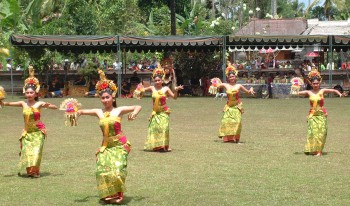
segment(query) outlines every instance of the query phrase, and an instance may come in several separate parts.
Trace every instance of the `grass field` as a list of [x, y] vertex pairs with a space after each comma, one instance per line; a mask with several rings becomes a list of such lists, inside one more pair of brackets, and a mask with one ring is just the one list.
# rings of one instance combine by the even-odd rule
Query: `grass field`
[[[328, 137], [323, 157], [305, 156], [303, 152], [307, 131], [306, 116], [309, 110], [308, 99], [283, 99], [279, 100], [243, 99], [245, 111], [243, 118], [243, 127], [241, 137], [242, 144], [223, 143], [217, 136], [218, 128], [224, 101], [215, 101], [211, 98], [181, 98], [167, 101], [172, 110], [170, 126], [170, 145], [174, 150], [169, 153], [143, 152], [143, 145], [147, 132], [148, 118], [151, 112], [151, 98], [145, 98], [140, 101], [133, 99], [118, 99], [118, 105], [127, 105], [140, 104], [143, 108], [136, 121], [123, 120], [122, 127], [133, 147], [128, 161], [127, 193], [124, 203], [128, 205], [338, 205], [350, 205], [350, 136], [349, 132], [350, 112], [349, 108], [350, 98], [327, 98], [325, 104], [329, 114], [329, 124]], [[95, 179], [95, 152], [102, 139], [97, 118], [86, 116], [79, 118], [79, 127], [64, 127], [63, 112], [51, 110], [42, 110], [42, 119], [48, 130], [48, 137], [45, 143], [41, 169], [42, 177], [37, 179], [18, 177], [17, 172], [19, 145], [18, 139], [23, 127], [23, 120], [20, 108], [6, 107], [0, 110], [0, 186], [0, 205], [99, 205]], [[79, 99], [85, 108], [101, 108], [100, 99]], [[58, 105], [63, 99], [44, 99]], [[8, 101], [19, 100], [9, 98]]]

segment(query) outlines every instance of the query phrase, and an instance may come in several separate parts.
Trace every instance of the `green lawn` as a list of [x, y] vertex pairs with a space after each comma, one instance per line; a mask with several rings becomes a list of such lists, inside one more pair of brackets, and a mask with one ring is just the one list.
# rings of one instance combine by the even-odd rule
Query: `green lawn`
[[[138, 104], [144, 107], [135, 121], [123, 120], [122, 127], [133, 147], [129, 156], [126, 199], [124, 203], [130, 205], [344, 205], [350, 205], [350, 180], [349, 147], [350, 143], [349, 126], [350, 119], [349, 98], [326, 98], [326, 105], [329, 115], [329, 124], [328, 137], [323, 157], [305, 156], [303, 152], [307, 129], [306, 117], [309, 109], [309, 104], [307, 98], [274, 100], [252, 99], [243, 99], [245, 111], [243, 118], [243, 127], [241, 137], [242, 144], [222, 143], [217, 134], [224, 101], [216, 101], [212, 98], [180, 98], [175, 101], [169, 100], [169, 105], [172, 110], [170, 126], [170, 144], [173, 149], [170, 153], [143, 152], [143, 145], [147, 132], [148, 118], [151, 112], [151, 98], [145, 98], [141, 100], [131, 99], [118, 99], [118, 105], [128, 105]], [[0, 186], [0, 205], [99, 205], [95, 179], [95, 152], [102, 139], [97, 118], [86, 116], [80, 117], [78, 127], [65, 127], [62, 111], [42, 110], [42, 119], [48, 130], [48, 138], [45, 144], [41, 169], [43, 177], [36, 179], [17, 177], [17, 170], [19, 147], [18, 139], [24, 126], [20, 108], [6, 107], [0, 110]], [[83, 108], [93, 108], [102, 107], [98, 99], [90, 98], [82, 99]], [[63, 99], [44, 99], [58, 105]], [[9, 97], [7, 101], [19, 99]]]

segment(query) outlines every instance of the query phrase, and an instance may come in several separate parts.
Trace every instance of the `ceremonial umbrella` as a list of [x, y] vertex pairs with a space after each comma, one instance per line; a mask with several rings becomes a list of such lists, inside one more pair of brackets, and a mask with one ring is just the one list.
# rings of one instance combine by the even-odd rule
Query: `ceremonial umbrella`
[[316, 52], [309, 52], [304, 56], [307, 57], [319, 57], [319, 54]]
[[271, 48], [267, 49], [267, 50], [263, 48], [263, 49], [260, 50], [259, 53], [266, 54], [272, 53], [275, 51]]

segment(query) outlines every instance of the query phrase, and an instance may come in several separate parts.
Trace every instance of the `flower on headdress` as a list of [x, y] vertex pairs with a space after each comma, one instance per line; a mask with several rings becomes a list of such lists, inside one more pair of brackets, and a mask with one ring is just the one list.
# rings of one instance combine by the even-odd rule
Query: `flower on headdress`
[[100, 87], [101, 90], [107, 89], [109, 86], [110, 85], [106, 82], [103, 82]]

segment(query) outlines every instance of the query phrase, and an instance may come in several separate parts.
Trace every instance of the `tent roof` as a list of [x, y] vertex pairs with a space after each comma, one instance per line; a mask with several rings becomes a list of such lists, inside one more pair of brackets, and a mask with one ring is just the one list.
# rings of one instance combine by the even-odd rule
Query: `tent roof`
[[290, 36], [206, 36], [162, 36], [148, 37], [126, 36], [83, 36], [75, 35], [71, 36], [67, 35], [50, 35], [46, 36], [36, 35], [12, 35], [10, 39], [11, 43], [15, 46], [22, 47], [45, 47], [51, 49], [78, 52], [97, 52], [112, 51], [117, 52], [119, 44], [122, 50], [134, 52], [151, 51], [151, 52], [160, 51], [208, 51], [221, 50], [225, 44], [228, 47], [234, 46], [238, 48], [242, 47], [246, 49], [279, 48], [295, 48], [299, 46], [319, 44], [322, 47], [329, 47], [331, 38], [333, 49], [346, 51], [349, 49], [350, 35], [329, 36], [325, 35], [316, 35], [308, 36], [304, 35]]
[[271, 47], [286, 46], [296, 47], [298, 45], [304, 45], [323, 44], [328, 44], [328, 36], [299, 36], [301, 35], [293, 36], [258, 36], [254, 35], [256, 36], [229, 36], [226, 45], [231, 45], [252, 46], [256, 47], [255, 46], [267, 48]]
[[33, 47], [37, 46], [60, 50], [69, 50], [73, 51], [77, 50], [106, 51], [117, 51], [118, 41], [119, 40], [121, 49], [134, 52], [149, 51], [176, 50], [197, 50], [202, 51], [215, 50], [219, 50], [222, 45], [222, 36], [203, 36], [199, 37], [173, 36], [151, 37], [121, 36], [91, 36], [69, 35], [52, 35], [48, 36], [32, 35], [12, 35], [10, 40], [14, 46], [27, 47]]

